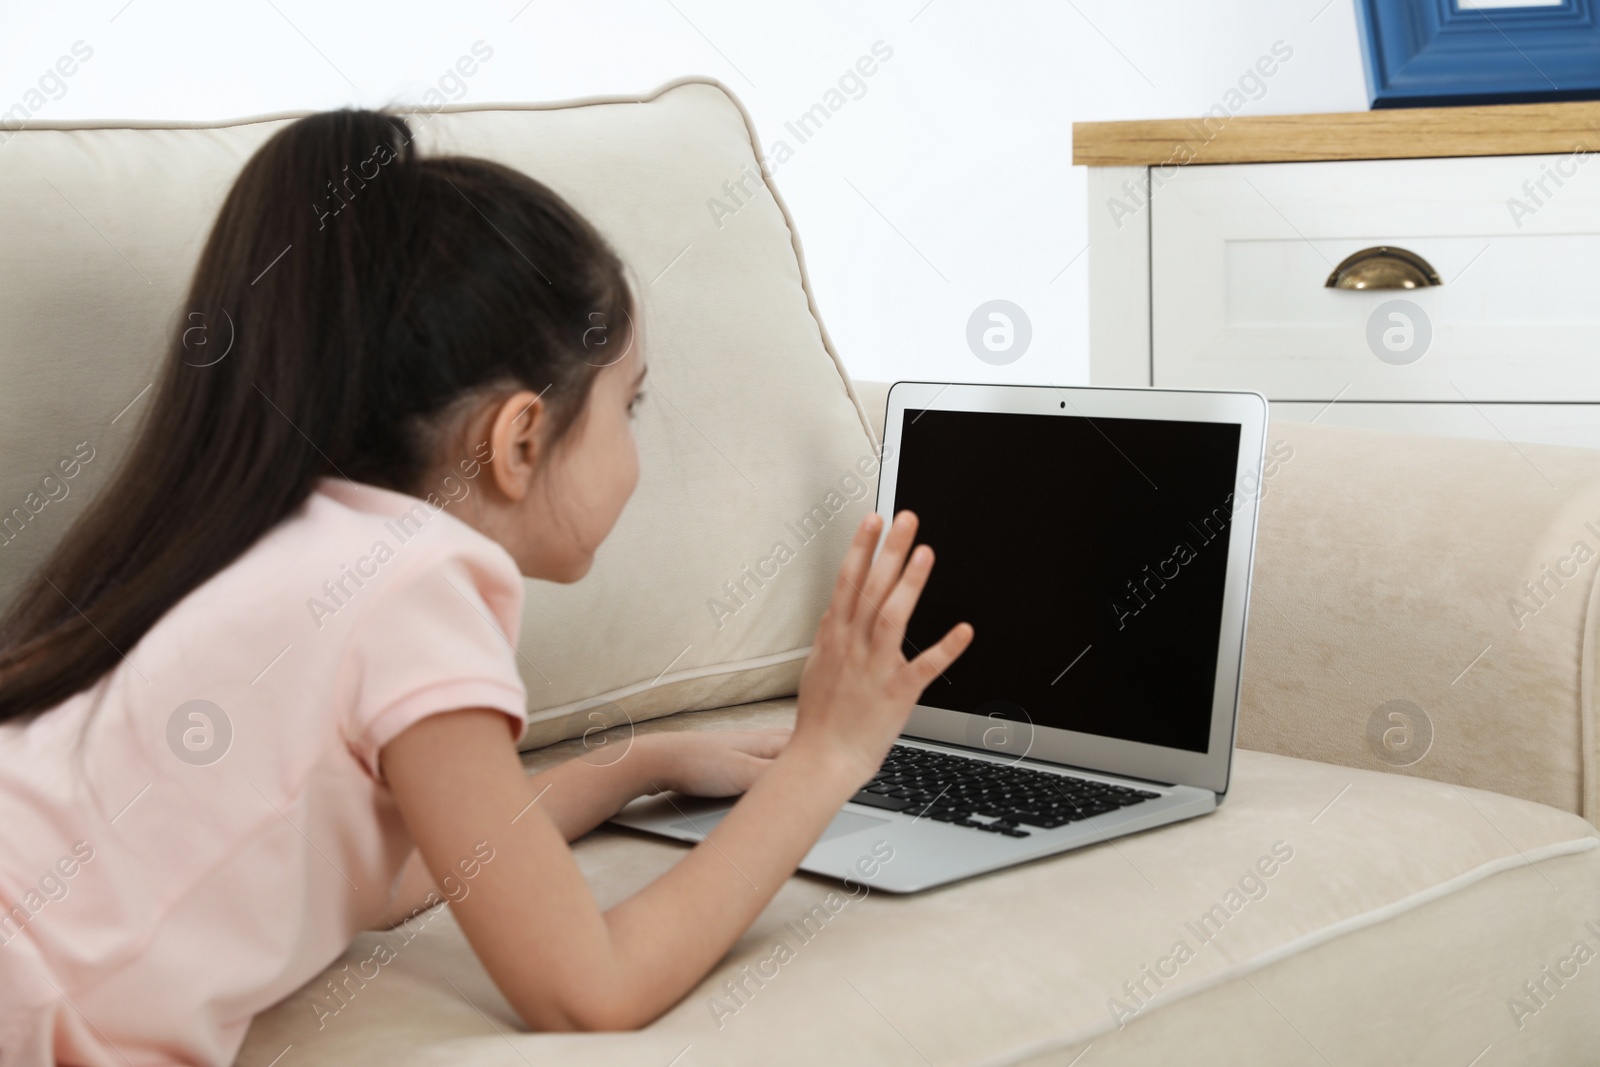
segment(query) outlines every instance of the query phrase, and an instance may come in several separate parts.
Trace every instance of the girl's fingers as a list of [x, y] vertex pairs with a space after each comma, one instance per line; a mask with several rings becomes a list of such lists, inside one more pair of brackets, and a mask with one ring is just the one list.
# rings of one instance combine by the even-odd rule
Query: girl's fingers
[[751, 755], [745, 757], [744, 766], [744, 774], [747, 781], [746, 789], [769, 770], [773, 764], [773, 759]]
[[877, 557], [874, 561], [862, 592], [866, 605], [859, 607], [856, 621], [865, 630], [875, 623], [891, 590], [897, 581], [905, 562], [905, 558], [915, 537], [918, 521], [914, 513], [904, 510], [896, 514]]
[[882, 608], [883, 622], [894, 630], [899, 637], [903, 638], [910, 617], [924, 589], [933, 564], [933, 549], [924, 543], [913, 550], [905, 567]]
[[790, 730], [780, 729], [753, 731], [738, 731], [730, 739], [737, 750], [750, 755], [766, 758], [773, 758], [783, 750], [790, 738]]
[[869, 513], [858, 525], [840, 568], [833, 593], [830, 608], [840, 622], [848, 624], [854, 619], [861, 590], [865, 584], [872, 558], [872, 552], [882, 525], [882, 518], [875, 513]]
[[908, 669], [919, 694], [966, 650], [976, 633], [970, 623], [962, 622], [953, 627], [939, 642], [926, 649], [907, 665]]

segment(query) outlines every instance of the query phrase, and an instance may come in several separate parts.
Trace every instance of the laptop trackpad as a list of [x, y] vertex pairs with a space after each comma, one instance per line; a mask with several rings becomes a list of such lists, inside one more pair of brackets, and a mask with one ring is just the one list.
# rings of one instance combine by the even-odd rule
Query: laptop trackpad
[[[819, 842], [854, 833], [890, 821], [885, 819], [841, 809], [819, 838]], [[732, 808], [669, 824], [674, 829], [706, 836]]]

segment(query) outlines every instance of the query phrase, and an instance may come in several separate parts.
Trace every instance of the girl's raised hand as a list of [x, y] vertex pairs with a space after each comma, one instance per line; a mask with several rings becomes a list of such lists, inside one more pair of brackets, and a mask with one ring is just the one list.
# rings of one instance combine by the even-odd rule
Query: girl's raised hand
[[864, 782], [876, 772], [923, 690], [966, 650], [975, 633], [970, 623], [961, 622], [908, 663], [902, 652], [906, 625], [926, 583], [933, 561], [933, 549], [921, 544], [906, 562], [917, 528], [917, 517], [907, 510], [897, 513], [875, 561], [872, 553], [883, 520], [876, 513], [865, 516], [847, 550], [828, 609], [822, 617], [800, 683], [793, 747], [817, 747], [852, 766]]

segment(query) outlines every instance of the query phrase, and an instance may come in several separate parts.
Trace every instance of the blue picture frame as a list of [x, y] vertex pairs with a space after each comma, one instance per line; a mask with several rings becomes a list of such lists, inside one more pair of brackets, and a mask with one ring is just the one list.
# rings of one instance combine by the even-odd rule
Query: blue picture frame
[[1457, 0], [1354, 0], [1363, 42], [1367, 86], [1372, 108], [1386, 108], [1600, 99], [1600, 26], [1596, 19], [1597, 0], [1567, 0], [1547, 6], [1463, 10]]

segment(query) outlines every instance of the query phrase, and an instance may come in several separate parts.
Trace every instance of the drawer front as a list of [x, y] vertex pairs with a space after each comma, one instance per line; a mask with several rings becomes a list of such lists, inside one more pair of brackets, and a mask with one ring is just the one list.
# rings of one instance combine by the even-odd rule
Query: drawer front
[[1342, 399], [1335, 403], [1271, 401], [1270, 419], [1356, 427], [1397, 432], [1600, 449], [1600, 404], [1346, 402]]
[[[1166, 179], [1151, 169], [1152, 363], [1154, 385], [1178, 387], [1256, 389], [1272, 399], [1600, 401], [1600, 152], [1567, 155], [1184, 167]], [[1327, 277], [1349, 254], [1383, 244], [1410, 250], [1430, 263], [1444, 284], [1409, 290], [1326, 289]]]

